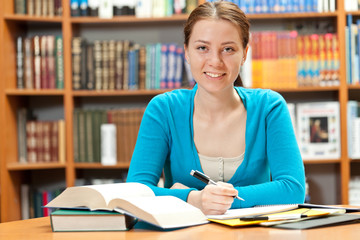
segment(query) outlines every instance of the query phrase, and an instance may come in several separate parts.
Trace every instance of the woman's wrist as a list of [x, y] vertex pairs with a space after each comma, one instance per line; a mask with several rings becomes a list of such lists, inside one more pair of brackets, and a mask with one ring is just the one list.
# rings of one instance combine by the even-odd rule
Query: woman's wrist
[[200, 209], [201, 209], [201, 191], [193, 190], [194, 191], [190, 191], [190, 192], [187, 199], [187, 203], [188, 203]]

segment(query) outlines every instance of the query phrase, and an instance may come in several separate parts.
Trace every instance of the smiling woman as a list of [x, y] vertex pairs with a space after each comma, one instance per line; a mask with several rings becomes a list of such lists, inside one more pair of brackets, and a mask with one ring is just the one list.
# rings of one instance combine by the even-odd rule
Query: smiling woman
[[[199, 208], [206, 214], [221, 214], [230, 208], [251, 207], [255, 205], [303, 203], [305, 195], [305, 185], [304, 168], [296, 140], [286, 102], [280, 95], [270, 90], [256, 89], [247, 89], [235, 85], [240, 81], [239, 70], [246, 59], [249, 39], [249, 29], [250, 25], [246, 16], [235, 4], [225, 1], [203, 3], [191, 12], [184, 28], [184, 40], [185, 55], [197, 84], [192, 90], [181, 89], [158, 95], [150, 102], [144, 114], [128, 174], [127, 182], [139, 182], [150, 186], [156, 195], [172, 195], [180, 198]], [[193, 170], [199, 170], [217, 181], [217, 185], [206, 185], [189, 174]], [[156, 187], [163, 172], [165, 177], [165, 188]], [[246, 200], [244, 202], [232, 197], [237, 195]]]

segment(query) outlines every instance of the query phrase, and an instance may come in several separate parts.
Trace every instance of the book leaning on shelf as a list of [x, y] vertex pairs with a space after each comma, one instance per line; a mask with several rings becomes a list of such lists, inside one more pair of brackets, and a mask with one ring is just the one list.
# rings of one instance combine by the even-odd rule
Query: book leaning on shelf
[[[137, 218], [149, 223], [165, 229], [184, 227], [208, 223], [206, 216], [197, 208], [185, 202], [178, 198], [171, 196], [156, 196], [150, 188], [143, 184], [137, 183], [119, 183], [115, 184], [90, 185], [86, 186], [69, 187], [56, 198], [44, 207], [51, 208], [74, 209], [80, 209], [113, 211], [125, 214], [134, 218]], [[53, 228], [57, 228], [52, 221]], [[127, 229], [131, 226], [127, 224]], [[95, 215], [90, 215], [90, 217]]]

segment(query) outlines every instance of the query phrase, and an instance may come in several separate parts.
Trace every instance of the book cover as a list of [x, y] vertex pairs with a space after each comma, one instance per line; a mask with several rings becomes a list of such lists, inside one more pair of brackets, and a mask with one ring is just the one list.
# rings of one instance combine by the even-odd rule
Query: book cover
[[116, 142], [117, 135], [116, 137], [116, 125], [111, 123], [107, 123], [105, 124], [101, 124], [101, 139], [100, 144], [101, 142], [101, 164], [104, 165], [116, 165], [117, 161], [116, 150], [117, 143]]
[[51, 226], [53, 232], [64, 232], [103, 231], [123, 231], [131, 229], [137, 221], [137, 219], [133, 217], [118, 212], [100, 211], [74, 210], [65, 209], [53, 211], [50, 215]]
[[146, 185], [139, 183], [118, 183], [112, 184], [91, 185], [75, 187], [69, 187], [44, 207], [49, 208], [69, 208], [73, 209], [80, 208], [94, 210], [105, 210], [110, 211], [114, 210], [140, 219], [147, 222], [165, 229], [198, 225], [207, 223], [207, 217], [197, 208], [174, 196], [155, 196], [154, 192]]
[[304, 160], [315, 159], [339, 159], [341, 154], [340, 143], [340, 115], [339, 102], [315, 102], [311, 103], [298, 103], [296, 107], [297, 109], [297, 128], [298, 142], [302, 157]]

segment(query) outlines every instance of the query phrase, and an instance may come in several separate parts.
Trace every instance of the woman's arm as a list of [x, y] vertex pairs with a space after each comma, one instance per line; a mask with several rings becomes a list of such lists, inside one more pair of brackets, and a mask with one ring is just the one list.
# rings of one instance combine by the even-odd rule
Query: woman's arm
[[[263, 144], [261, 139], [254, 140], [253, 148], [249, 147], [251, 153], [245, 153], [253, 158], [248, 162], [255, 161], [251, 164], [256, 165], [256, 160], [266, 158], [271, 175], [271, 181], [263, 183], [239, 187], [236, 187], [241, 197], [246, 200], [243, 202], [235, 199], [232, 208], [247, 207], [251, 207], [256, 205], [279, 204], [284, 204], [303, 203], [305, 198], [305, 176], [303, 163], [297, 143], [290, 116], [285, 100], [278, 94], [270, 91], [269, 93], [266, 109], [264, 123], [264, 134], [257, 135], [258, 138], [262, 136], [265, 140]], [[253, 175], [246, 176], [249, 178], [257, 178], [256, 172], [251, 171], [251, 165], [249, 165], [249, 172]], [[260, 147], [265, 147], [264, 156], [257, 155], [256, 152], [261, 152]]]

